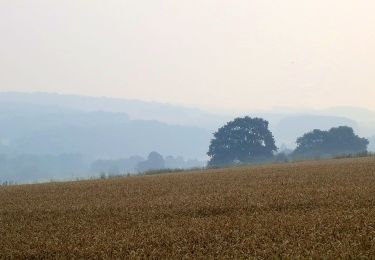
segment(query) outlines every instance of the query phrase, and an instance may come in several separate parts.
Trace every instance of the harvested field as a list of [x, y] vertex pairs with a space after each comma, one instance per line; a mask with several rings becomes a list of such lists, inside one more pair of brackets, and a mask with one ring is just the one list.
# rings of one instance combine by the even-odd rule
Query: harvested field
[[147, 258], [225, 258], [314, 257], [356, 257], [375, 258], [375, 158], [361, 158], [252, 167], [213, 170], [201, 172], [172, 174], [102, 180], [0, 187], [0, 258]]

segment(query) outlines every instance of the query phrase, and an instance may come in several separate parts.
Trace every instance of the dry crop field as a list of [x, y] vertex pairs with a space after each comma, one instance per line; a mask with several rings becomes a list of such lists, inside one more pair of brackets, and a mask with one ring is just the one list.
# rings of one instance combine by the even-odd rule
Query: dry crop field
[[117, 179], [0, 187], [0, 258], [193, 258], [227, 258], [312, 257], [375, 258], [375, 158], [362, 158], [274, 165], [254, 167], [213, 170], [201, 172], [122, 178]]

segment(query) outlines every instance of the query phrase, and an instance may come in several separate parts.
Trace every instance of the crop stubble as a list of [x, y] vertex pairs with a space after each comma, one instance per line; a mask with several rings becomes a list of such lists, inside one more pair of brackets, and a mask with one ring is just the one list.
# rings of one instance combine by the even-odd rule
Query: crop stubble
[[317, 257], [375, 257], [375, 159], [362, 158], [238, 168], [211, 170], [200, 172], [171, 174], [101, 180], [0, 187], [0, 258], [16, 257], [43, 258], [184, 258], [220, 258]]

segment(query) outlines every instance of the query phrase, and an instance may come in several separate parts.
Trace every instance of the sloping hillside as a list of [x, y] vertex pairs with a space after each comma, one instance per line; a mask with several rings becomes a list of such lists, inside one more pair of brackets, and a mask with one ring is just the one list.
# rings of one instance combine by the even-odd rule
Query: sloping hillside
[[149, 152], [156, 150], [165, 155], [179, 155], [189, 158], [204, 158], [211, 136], [208, 131], [198, 127], [173, 125], [151, 120], [131, 120], [126, 113], [112, 112], [90, 112], [52, 106], [27, 104], [1, 103], [0, 108], [0, 141], [7, 145], [9, 150], [16, 153], [47, 154], [77, 153], [92, 158], [121, 158], [136, 155], [146, 156]]

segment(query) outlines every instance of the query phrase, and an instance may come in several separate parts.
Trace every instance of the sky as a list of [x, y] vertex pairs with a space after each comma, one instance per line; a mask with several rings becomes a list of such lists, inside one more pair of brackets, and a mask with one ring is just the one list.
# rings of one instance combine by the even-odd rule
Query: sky
[[214, 109], [266, 109], [276, 107], [298, 107], [321, 108], [336, 106], [358, 106], [375, 110], [375, 0], [211, 0], [67, 0], [61, 1], [39, 0], [0, 0], [0, 91], [37, 91], [94, 96], [104, 96], [148, 100]]

